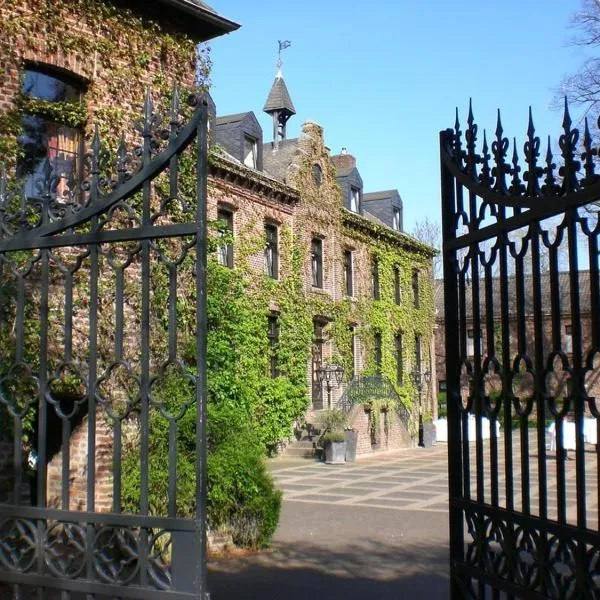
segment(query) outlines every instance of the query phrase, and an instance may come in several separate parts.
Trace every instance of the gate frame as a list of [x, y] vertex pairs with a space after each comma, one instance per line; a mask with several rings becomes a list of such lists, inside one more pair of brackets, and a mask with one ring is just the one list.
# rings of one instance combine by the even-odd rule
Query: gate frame
[[[485, 132], [480, 154], [476, 151], [477, 128], [470, 105], [465, 136], [465, 150], [457, 112], [455, 127], [440, 132], [441, 197], [443, 241], [445, 338], [448, 424], [448, 458], [451, 594], [453, 600], [474, 596], [473, 581], [479, 581], [479, 598], [489, 585], [496, 599], [502, 591], [509, 597], [543, 598], [551, 592], [543, 571], [557, 558], [550, 548], [553, 543], [573, 542], [572, 557], [575, 597], [589, 597], [587, 565], [591, 551], [600, 552], [600, 533], [586, 527], [585, 464], [583, 430], [584, 407], [587, 403], [600, 431], [599, 413], [594, 398], [588, 397], [584, 382], [585, 374], [593, 368], [594, 357], [600, 353], [598, 260], [590, 262], [592, 348], [583, 348], [578, 278], [577, 209], [600, 198], [600, 181], [594, 160], [600, 153], [593, 145], [586, 118], [582, 152], [578, 155], [579, 130], [573, 127], [565, 99], [563, 133], [560, 137], [562, 164], [556, 177], [549, 139], [544, 168], [538, 165], [540, 141], [535, 132], [531, 111], [524, 152], [527, 165], [521, 177], [515, 142], [511, 161], [507, 159], [510, 143], [504, 136], [499, 111], [495, 140], [491, 147], [495, 165], [491, 168]], [[537, 224], [543, 219], [562, 214], [568, 238], [572, 353], [570, 374], [573, 386], [569, 399], [575, 410], [576, 442], [577, 526], [540, 516], [516, 510], [511, 501], [508, 508], [472, 499], [464, 474], [470, 467], [467, 432], [463, 421], [468, 413], [474, 413], [478, 424], [475, 443], [480, 447], [483, 406], [483, 350], [479, 334], [489, 326], [480, 322], [479, 311], [473, 311], [474, 355], [473, 390], [463, 411], [460, 375], [466, 360], [465, 306], [459, 302], [459, 250], [468, 251], [471, 264], [480, 267], [479, 242], [501, 238], [500, 247], [508, 251], [508, 233], [528, 225], [527, 241], [537, 248], [533, 254], [534, 311], [541, 308], [540, 266], [539, 255], [541, 231]], [[502, 548], [507, 565], [504, 576], [486, 570], [484, 566], [468, 564], [464, 533], [467, 508], [480, 509], [481, 526], [495, 518], [506, 525]], [[501, 403], [508, 415], [515, 400], [511, 386], [517, 362], [527, 356], [519, 350], [514, 364], [508, 346], [508, 302], [506, 253], [503, 260], [499, 249], [492, 262], [500, 262], [501, 296], [499, 307], [492, 306], [499, 313], [503, 332], [502, 356], [496, 359], [501, 363], [502, 389]], [[540, 542], [536, 552], [539, 581], [533, 590], [522, 585], [513, 578], [519, 559], [516, 534], [520, 527], [540, 531]], [[535, 388], [527, 417], [536, 403], [540, 479], [548, 496], [545, 467], [544, 420], [538, 420], [552, 413], [560, 423], [565, 415], [558, 415], [551, 407], [544, 377], [550, 369], [533, 372]], [[562, 352], [553, 345], [548, 355], [544, 354], [539, 316], [536, 320], [535, 363], [539, 366]], [[478, 200], [496, 211], [496, 223], [481, 227]], [[598, 249], [599, 226], [588, 237], [588, 250]], [[475, 273], [472, 284], [474, 307], [479, 296], [479, 276]], [[557, 453], [557, 465], [567, 457], [561, 441]], [[468, 225], [468, 233], [458, 233], [461, 222]], [[513, 216], [506, 217], [505, 208], [513, 208]], [[558, 263], [550, 268], [558, 278]], [[485, 544], [488, 539], [474, 539], [474, 543]], [[477, 555], [486, 550], [479, 547]]]
[[[202, 600], [208, 599], [206, 559], [206, 509], [207, 487], [206, 469], [207, 329], [207, 300], [206, 289], [207, 245], [208, 103], [206, 97], [191, 96], [188, 101], [195, 109], [187, 123], [180, 123], [179, 91], [175, 87], [167, 128], [160, 131], [149, 90], [144, 103], [144, 115], [138, 126], [143, 142], [139, 149], [140, 164], [137, 172], [127, 173], [125, 163], [125, 147], [122, 141], [116, 159], [119, 175], [112, 192], [104, 196], [101, 191], [100, 163], [103, 151], [97, 128], [87, 158], [90, 172], [87, 204], [54, 221], [48, 217], [50, 204], [53, 200], [50, 178], [45, 183], [40, 206], [41, 221], [30, 228], [22, 216], [20, 230], [11, 235], [5, 230], [0, 232], [0, 253], [22, 250], [41, 250], [42, 268], [40, 322], [39, 423], [45, 426], [46, 394], [49, 382], [47, 370], [48, 294], [48, 249], [85, 245], [96, 258], [90, 269], [90, 334], [87, 391], [88, 431], [87, 473], [95, 473], [95, 433], [97, 375], [98, 249], [101, 243], [139, 241], [142, 264], [140, 290], [142, 301], [142, 324], [139, 350], [142, 364], [149, 365], [150, 241], [159, 239], [193, 236], [196, 274], [196, 374], [194, 383], [196, 411], [196, 513], [194, 518], [134, 514], [96, 512], [94, 506], [94, 477], [87, 477], [87, 511], [78, 511], [46, 508], [46, 467], [38, 478], [38, 506], [22, 506], [18, 499], [0, 506], [0, 526], [9, 523], [25, 525], [34, 538], [25, 540], [35, 548], [33, 559], [25, 570], [0, 558], [0, 582], [13, 586], [13, 598], [20, 598], [21, 586], [38, 590], [42, 599], [49, 590], [61, 591], [67, 599], [74, 593], [83, 593], [90, 600], [97, 594], [120, 598]], [[193, 222], [157, 225], [150, 219], [150, 185], [155, 178], [168, 169], [172, 173], [178, 171], [178, 157], [190, 146], [195, 146], [195, 205]], [[135, 528], [146, 532], [140, 537], [136, 561], [140, 582], [133, 585], [103, 582], [95, 570], [94, 545], [95, 527], [102, 526], [131, 532]], [[44, 531], [50, 521], [79, 526], [85, 537], [83, 577], [60, 577], [47, 570]], [[104, 230], [97, 227], [86, 233], [73, 233], [74, 228], [88, 222], [92, 224], [114, 206], [132, 197], [137, 192], [142, 192], [144, 200], [139, 228]], [[154, 528], [172, 534], [171, 586], [166, 588], [153, 587], [148, 576], [150, 531]], [[142, 451], [147, 450], [150, 377], [141, 366], [140, 396]], [[8, 198], [5, 174], [0, 173], [0, 208]], [[157, 152], [155, 145], [157, 139], [166, 140], [165, 147]], [[149, 491], [143, 488], [144, 474], [139, 487], [142, 499]], [[38, 446], [45, 449], [45, 431]], [[22, 466], [15, 466], [16, 478], [20, 477]], [[44, 449], [40, 455], [40, 462], [46, 459]]]

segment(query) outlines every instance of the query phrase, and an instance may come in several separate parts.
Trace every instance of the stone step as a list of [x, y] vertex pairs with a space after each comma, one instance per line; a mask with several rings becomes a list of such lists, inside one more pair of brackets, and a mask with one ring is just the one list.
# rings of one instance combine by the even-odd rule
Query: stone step
[[312, 457], [314, 454], [314, 437], [312, 441], [306, 439], [302, 439], [298, 441], [294, 441], [287, 446], [283, 454], [287, 456], [302, 457]]

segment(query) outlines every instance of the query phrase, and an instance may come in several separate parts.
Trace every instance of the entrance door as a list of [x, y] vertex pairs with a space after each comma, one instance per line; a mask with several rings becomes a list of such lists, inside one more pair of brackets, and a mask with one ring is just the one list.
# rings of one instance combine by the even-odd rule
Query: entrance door
[[323, 387], [319, 377], [320, 370], [323, 364], [324, 327], [325, 323], [320, 320], [314, 320], [314, 329], [312, 355], [312, 402], [314, 410], [320, 410], [324, 408], [323, 403]]

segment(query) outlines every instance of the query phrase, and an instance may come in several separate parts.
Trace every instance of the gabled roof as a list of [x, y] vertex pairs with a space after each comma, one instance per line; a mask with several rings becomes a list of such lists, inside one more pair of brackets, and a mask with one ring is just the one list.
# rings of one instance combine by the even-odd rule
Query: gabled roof
[[173, 15], [179, 18], [186, 23], [186, 28], [192, 32], [195, 39], [199, 41], [206, 41], [238, 29], [240, 25], [220, 15], [211, 7], [201, 0], [158, 0], [163, 4], [169, 6], [173, 11]]
[[216, 125], [233, 124], [245, 120], [248, 116], [254, 114], [250, 111], [247, 112], [234, 114], [221, 116], [217, 116], [216, 121]]
[[367, 193], [363, 193], [363, 201], [367, 202], [370, 201], [384, 200], [392, 198], [396, 198], [400, 199], [399, 192], [395, 189], [391, 190], [385, 190]]
[[288, 168], [292, 162], [294, 154], [298, 150], [299, 138], [293, 138], [279, 141], [278, 150], [273, 152], [274, 142], [263, 144], [263, 170], [280, 181], [286, 182]]
[[278, 73], [275, 79], [263, 109], [263, 111], [268, 113], [283, 110], [287, 110], [291, 115], [296, 114], [295, 108], [292, 101], [286, 85], [280, 73]]

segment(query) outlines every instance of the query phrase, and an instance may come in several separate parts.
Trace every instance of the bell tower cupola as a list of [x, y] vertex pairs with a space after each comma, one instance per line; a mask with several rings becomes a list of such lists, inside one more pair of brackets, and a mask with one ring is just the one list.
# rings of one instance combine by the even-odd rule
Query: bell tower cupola
[[286, 128], [287, 122], [296, 112], [285, 82], [282, 75], [282, 65], [281, 52], [290, 46], [292, 42], [286, 41], [279, 41], [279, 57], [277, 65], [278, 69], [275, 79], [264, 106], [263, 111], [273, 117], [273, 149], [277, 151], [279, 142], [286, 139]]

